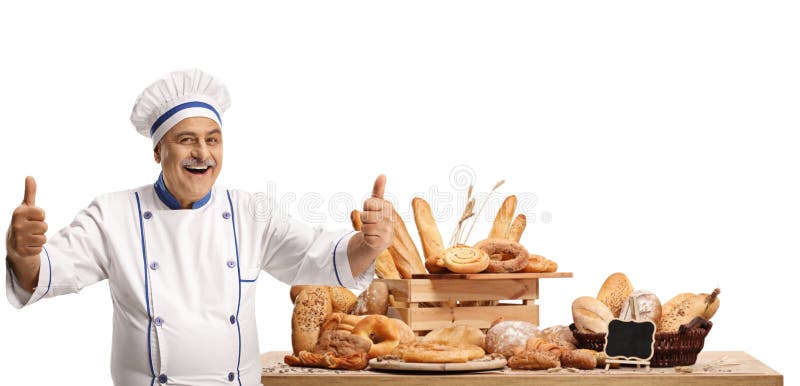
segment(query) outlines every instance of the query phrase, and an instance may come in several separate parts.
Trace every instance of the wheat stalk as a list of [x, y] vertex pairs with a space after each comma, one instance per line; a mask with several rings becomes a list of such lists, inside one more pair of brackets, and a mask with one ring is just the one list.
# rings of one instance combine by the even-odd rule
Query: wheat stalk
[[469, 230], [467, 233], [465, 240], [464, 238], [464, 244], [468, 240], [475, 225], [486, 204], [489, 200], [492, 194], [501, 186], [505, 183], [505, 180], [499, 180], [494, 186], [481, 205], [478, 212], [473, 220]]

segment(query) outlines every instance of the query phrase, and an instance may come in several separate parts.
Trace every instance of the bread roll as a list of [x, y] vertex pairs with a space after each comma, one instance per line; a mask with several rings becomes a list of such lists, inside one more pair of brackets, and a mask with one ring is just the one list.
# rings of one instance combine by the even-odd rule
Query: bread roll
[[433, 330], [424, 336], [421, 340], [423, 342], [432, 343], [437, 342], [445, 344], [469, 344], [485, 348], [485, 334], [479, 329], [475, 327], [466, 325], [454, 325]]
[[562, 353], [561, 358], [560, 358], [562, 367], [567, 368], [573, 368], [585, 370], [591, 370], [597, 367], [597, 352], [585, 349], [579, 349], [577, 350], [568, 350]]
[[295, 305], [292, 317], [292, 343], [294, 355], [298, 355], [302, 351], [312, 351], [317, 342], [320, 332], [321, 325], [332, 311], [332, 303], [330, 297], [330, 293], [324, 286], [316, 286], [304, 290], [299, 293], [295, 301]]
[[[387, 249], [381, 252], [375, 261], [375, 272], [378, 277], [384, 279], [402, 279], [395, 265], [393, 258]], [[354, 230], [361, 231], [362, 223], [360, 217], [360, 212], [354, 209], [351, 213], [351, 220]]]
[[637, 290], [632, 293], [624, 304], [619, 319], [626, 321], [634, 320], [632, 311], [630, 307], [630, 301], [633, 300], [637, 306], [638, 312], [638, 318], [634, 321], [652, 321], [657, 327], [660, 321], [662, 313], [662, 307], [659, 299], [654, 293], [643, 290]]
[[330, 352], [337, 356], [346, 356], [361, 353], [368, 353], [372, 345], [371, 341], [365, 338], [353, 334], [349, 332], [337, 330], [331, 331], [323, 331], [320, 336], [319, 339], [312, 352], [319, 354]]
[[631, 283], [625, 274], [617, 272], [611, 275], [604, 282], [597, 296], [597, 299], [604, 303], [611, 311], [614, 317], [619, 317], [624, 303], [633, 291], [633, 288]]
[[412, 205], [415, 221], [421, 242], [426, 264], [425, 266], [429, 273], [437, 273], [445, 271], [445, 269], [435, 264], [436, 259], [442, 255], [445, 249], [440, 232], [433, 216], [428, 202], [421, 198], [415, 197], [412, 201]]
[[541, 330], [539, 337], [555, 344], [564, 349], [568, 349], [572, 350], [577, 348], [577, 341], [568, 326], [558, 325]]
[[522, 234], [526, 226], [526, 217], [524, 214], [520, 214], [515, 217], [508, 230], [505, 236], [506, 239], [516, 242], [519, 242]]
[[388, 249], [392, 257], [396, 267], [402, 278], [410, 279], [413, 274], [424, 274], [427, 272], [423, 264], [415, 245], [410, 236], [407, 230], [404, 222], [398, 213], [393, 208], [394, 224], [394, 237], [392, 242]]
[[691, 322], [694, 318], [699, 317], [710, 319], [719, 307], [719, 289], [715, 289], [711, 294], [681, 294], [670, 300], [664, 306], [661, 320], [656, 331], [663, 332], [677, 332], [681, 325]]
[[517, 200], [515, 195], [511, 195], [506, 198], [497, 212], [493, 225], [488, 237], [489, 239], [496, 238], [505, 238], [506, 235], [513, 219]]
[[357, 315], [367, 315], [374, 314], [385, 315], [388, 309], [388, 301], [389, 294], [388, 287], [385, 283], [378, 281], [373, 281], [368, 288], [361, 293], [358, 297], [356, 303], [353, 313]]
[[588, 333], [607, 333], [608, 323], [615, 317], [606, 305], [595, 298], [584, 296], [576, 299], [572, 305], [572, 310], [574, 322], [579, 332]]

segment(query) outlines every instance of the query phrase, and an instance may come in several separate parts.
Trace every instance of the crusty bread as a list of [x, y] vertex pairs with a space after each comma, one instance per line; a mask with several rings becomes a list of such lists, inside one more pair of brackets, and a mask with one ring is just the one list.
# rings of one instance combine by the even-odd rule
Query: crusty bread
[[392, 257], [396, 267], [402, 278], [411, 279], [413, 274], [423, 274], [427, 273], [416, 247], [407, 230], [404, 222], [398, 213], [393, 208], [394, 224], [394, 237], [392, 242], [388, 249]]
[[438, 273], [447, 270], [443, 267], [439, 266], [434, 262], [443, 254], [445, 248], [443, 242], [440, 232], [433, 216], [428, 202], [419, 197], [415, 197], [412, 201], [412, 205], [415, 221], [421, 242], [426, 263], [425, 266], [429, 273]]
[[296, 297], [294, 309], [292, 317], [292, 343], [294, 355], [298, 355], [302, 351], [311, 351], [316, 344], [320, 333], [321, 325], [332, 311], [332, 304], [329, 290], [323, 286], [315, 286], [302, 290]]
[[578, 298], [573, 302], [572, 307], [573, 318], [575, 325], [580, 332], [589, 333], [606, 333], [608, 324], [615, 317], [606, 305], [595, 298], [584, 296]]
[[[402, 279], [395, 265], [393, 258], [387, 249], [381, 252], [375, 261], [375, 273], [379, 278], [388, 279]], [[361, 230], [362, 224], [360, 217], [360, 212], [354, 209], [351, 213], [351, 220], [354, 230], [359, 231]]]
[[597, 299], [604, 303], [611, 311], [614, 317], [619, 317], [623, 304], [628, 298], [633, 291], [633, 287], [630, 281], [625, 274], [617, 272], [608, 277], [603, 284], [597, 296]]
[[374, 314], [385, 315], [388, 309], [389, 299], [389, 294], [388, 287], [384, 282], [374, 281], [358, 296], [353, 313], [357, 315], [367, 315]]
[[520, 214], [515, 217], [508, 230], [505, 236], [506, 239], [516, 242], [520, 241], [522, 234], [526, 226], [526, 217], [524, 214]]
[[332, 304], [332, 311], [334, 312], [351, 313], [356, 303], [357, 298], [355, 294], [345, 287], [333, 286], [329, 288]]
[[696, 294], [686, 293], [678, 295], [666, 303], [663, 308], [660, 322], [658, 325], [658, 331], [669, 332], [674, 332], [678, 331], [681, 325], [691, 322], [694, 318], [699, 317], [710, 319], [719, 307], [719, 289], [715, 289], [711, 294]]
[[[654, 293], [643, 290], [639, 290], [632, 292], [627, 301], [623, 303], [621, 312], [619, 319], [623, 320], [648, 321], [652, 321], [657, 327], [660, 321], [662, 313], [662, 307], [659, 299]], [[638, 319], [634, 319], [633, 311], [630, 307], [631, 298], [635, 302], [638, 312]]]
[[506, 235], [513, 219], [516, 208], [517, 199], [515, 195], [511, 195], [504, 200], [495, 217], [494, 222], [488, 237], [489, 239], [496, 238], [505, 238]]

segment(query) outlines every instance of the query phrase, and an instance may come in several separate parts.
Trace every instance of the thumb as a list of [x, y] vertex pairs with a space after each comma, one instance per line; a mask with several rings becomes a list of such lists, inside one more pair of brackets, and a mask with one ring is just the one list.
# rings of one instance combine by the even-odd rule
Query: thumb
[[386, 179], [386, 175], [380, 174], [375, 181], [372, 192], [372, 198], [378, 198], [383, 199], [385, 190]]
[[36, 183], [33, 177], [27, 175], [25, 182], [25, 188], [24, 195], [23, 204], [31, 206], [35, 206]]

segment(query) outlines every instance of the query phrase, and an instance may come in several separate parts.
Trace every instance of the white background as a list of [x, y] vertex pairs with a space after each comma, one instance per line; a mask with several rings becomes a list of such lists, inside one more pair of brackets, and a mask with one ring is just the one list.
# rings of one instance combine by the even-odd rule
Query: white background
[[[370, 191], [375, 176], [384, 172], [399, 211], [407, 213], [412, 195], [432, 188], [451, 193], [450, 171], [463, 164], [475, 171], [477, 191], [486, 192], [499, 178], [507, 181], [498, 194], [534, 194], [538, 201], [525, 211], [530, 222], [522, 241], [531, 250], [557, 260], [561, 270], [576, 273], [572, 279], [544, 280], [541, 285], [541, 325], [569, 324], [571, 300], [582, 295], [595, 295], [605, 277], [616, 270], [627, 273], [636, 288], [655, 291], [664, 302], [680, 292], [707, 292], [719, 285], [722, 302], [705, 350], [745, 350], [785, 375], [790, 385], [796, 378], [796, 319], [791, 318], [798, 289], [794, 267], [799, 256], [798, 114], [800, 110], [800, 14], [796, 3], [771, 1], [561, 2], [291, 2], [253, 6], [192, 2], [52, 2], [5, 3], [0, 12], [0, 115], [3, 128], [1, 211], [7, 218], [22, 199], [24, 176], [35, 175], [39, 186], [36, 204], [46, 210], [51, 236], [97, 195], [151, 183], [158, 175], [148, 140], [136, 134], [128, 119], [135, 98], [146, 85], [173, 69], [198, 66], [225, 81], [234, 101], [224, 118], [225, 164], [218, 184], [258, 192], [275, 185], [277, 195], [317, 193], [327, 201], [339, 191], [360, 199]], [[22, 310], [0, 305], [1, 384], [108, 384], [112, 309], [106, 283], [99, 283], [76, 295], [49, 299]], [[259, 280], [257, 313], [262, 351], [291, 349], [289, 287], [264, 274]], [[488, 231], [489, 219], [481, 220], [470, 242], [478, 241]], [[447, 238], [456, 220], [441, 217], [440, 227]], [[327, 225], [346, 229], [350, 224], [327, 216]]]

